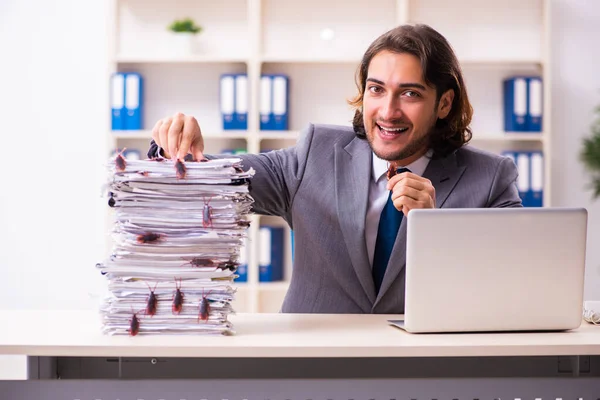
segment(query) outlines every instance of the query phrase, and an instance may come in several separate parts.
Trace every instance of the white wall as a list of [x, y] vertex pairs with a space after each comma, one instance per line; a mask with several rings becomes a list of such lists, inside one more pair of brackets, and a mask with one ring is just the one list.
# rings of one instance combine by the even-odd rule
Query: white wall
[[598, 44], [600, 37], [600, 2], [593, 0], [553, 0], [552, 57], [552, 97], [553, 101], [552, 138], [553, 147], [552, 154], [552, 204], [559, 206], [587, 207], [589, 213], [585, 294], [585, 299], [600, 300], [600, 200], [591, 201], [591, 192], [586, 189], [590, 178], [578, 158], [583, 137], [589, 135], [591, 124], [594, 118], [593, 109], [600, 105], [600, 56]]
[[107, 67], [105, 1], [83, 2], [73, 0], [49, 1], [21, 1], [11, 0], [0, 5], [0, 47], [2, 54], [0, 65], [0, 121], [3, 152], [2, 189], [0, 193], [0, 247], [3, 251], [0, 260], [0, 308], [81, 308], [89, 305], [88, 292], [93, 292], [94, 282], [101, 282], [94, 266], [103, 255], [104, 217], [100, 186], [105, 175], [101, 164], [106, 161], [107, 103], [106, 73]]
[[[105, 283], [93, 266], [105, 256], [104, 238], [107, 228], [104, 224], [105, 199], [100, 197], [100, 187], [105, 177], [102, 165], [108, 153], [105, 137], [108, 128], [107, 55], [107, 2], [67, 0], [1, 0], [0, 5], [0, 144], [3, 149], [3, 166], [0, 195], [0, 309], [31, 308], [72, 308], [95, 307], [98, 299], [93, 297], [99, 293]], [[600, 54], [596, 51], [600, 30], [600, 2], [593, 0], [554, 0], [553, 5], [553, 155], [553, 204], [560, 206], [586, 206], [589, 212], [588, 266], [586, 288], [586, 299], [600, 299], [600, 202], [590, 202], [590, 193], [585, 191], [587, 176], [577, 158], [582, 136], [589, 132], [593, 108], [600, 103]], [[0, 377], [24, 376], [22, 358], [0, 358]]]
[[[107, 55], [106, 2], [101, 0], [91, 1], [63, 0], [1, 0], [0, 8], [0, 144], [3, 148], [0, 197], [0, 309], [37, 308], [74, 308], [93, 307], [103, 282], [93, 266], [104, 257], [104, 201], [100, 196], [100, 185], [105, 175], [101, 165], [106, 160], [107, 104], [108, 96], [106, 86]], [[0, 361], [0, 378], [17, 378], [25, 375], [23, 357], [2, 357]]]

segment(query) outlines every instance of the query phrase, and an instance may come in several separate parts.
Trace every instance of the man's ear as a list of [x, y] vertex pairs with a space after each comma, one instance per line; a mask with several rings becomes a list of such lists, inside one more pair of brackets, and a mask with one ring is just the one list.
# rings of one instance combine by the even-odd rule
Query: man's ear
[[450, 89], [443, 93], [438, 104], [437, 115], [438, 119], [443, 119], [447, 117], [452, 108], [454, 97], [454, 89]]

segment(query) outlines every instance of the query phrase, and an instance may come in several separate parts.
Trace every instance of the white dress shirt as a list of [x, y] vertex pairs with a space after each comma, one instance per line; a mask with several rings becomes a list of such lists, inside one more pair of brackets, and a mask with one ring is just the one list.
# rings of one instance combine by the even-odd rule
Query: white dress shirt
[[[369, 191], [368, 206], [365, 223], [365, 235], [366, 243], [370, 265], [372, 266], [380, 216], [389, 196], [389, 192], [386, 187], [388, 181], [386, 177], [389, 165], [388, 162], [378, 157], [373, 153], [372, 172], [372, 179], [370, 180]], [[405, 166], [413, 173], [417, 175], [422, 176], [429, 162], [432, 151], [429, 152], [409, 165]]]

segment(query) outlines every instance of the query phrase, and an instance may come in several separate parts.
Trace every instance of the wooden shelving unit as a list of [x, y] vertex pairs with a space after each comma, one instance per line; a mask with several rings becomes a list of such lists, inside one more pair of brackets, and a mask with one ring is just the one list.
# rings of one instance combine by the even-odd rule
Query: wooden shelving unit
[[[144, 155], [148, 148], [152, 127], [158, 119], [179, 112], [193, 115], [199, 120], [206, 139], [206, 153], [219, 153], [222, 149], [242, 147], [252, 153], [294, 145], [299, 133], [309, 122], [349, 125], [353, 114], [345, 100], [356, 94], [355, 73], [364, 50], [380, 34], [402, 23], [427, 23], [447, 37], [461, 61], [470, 98], [475, 110], [473, 125], [474, 138], [471, 145], [499, 152], [506, 150], [541, 150], [545, 153], [544, 205], [550, 205], [551, 92], [548, 0], [508, 0], [500, 2], [482, 2], [474, 0], [386, 0], [330, 2], [314, 0], [232, 0], [225, 2], [181, 0], [111, 0], [109, 49], [111, 53], [110, 71], [137, 71], [144, 77], [144, 109], [143, 130], [107, 132], [110, 148], [137, 148]], [[540, 133], [519, 133], [503, 132], [502, 115], [502, 79], [512, 74], [540, 74], [544, 82], [544, 130]], [[250, 242], [248, 283], [239, 284], [235, 307], [238, 312], [278, 312], [288, 286], [288, 282], [262, 283], [258, 282], [258, 228], [261, 223], [285, 225], [280, 218], [255, 216], [249, 232]], [[290, 131], [260, 132], [258, 118], [259, 80], [262, 73], [284, 73], [290, 77]], [[223, 131], [219, 109], [219, 76], [224, 73], [247, 73], [249, 81], [248, 131]], [[198, 38], [197, 51], [191, 54], [174, 53], [167, 26], [174, 20], [186, 16], [194, 18], [204, 29]], [[286, 237], [285, 279], [289, 279], [292, 268], [289, 228]]]

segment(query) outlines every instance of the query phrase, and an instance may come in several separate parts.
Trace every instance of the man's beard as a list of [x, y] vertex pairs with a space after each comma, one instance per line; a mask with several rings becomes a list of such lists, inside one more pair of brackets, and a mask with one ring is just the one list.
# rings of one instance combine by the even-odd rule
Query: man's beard
[[433, 125], [426, 134], [416, 138], [407, 143], [405, 147], [395, 153], [384, 154], [376, 150], [375, 149], [372, 142], [376, 132], [372, 132], [376, 129], [380, 129], [376, 126], [371, 129], [372, 134], [366, 134], [369, 145], [374, 153], [381, 159], [388, 161], [394, 161], [403, 160], [408, 158], [428, 147], [430, 143], [430, 138], [435, 128]]

